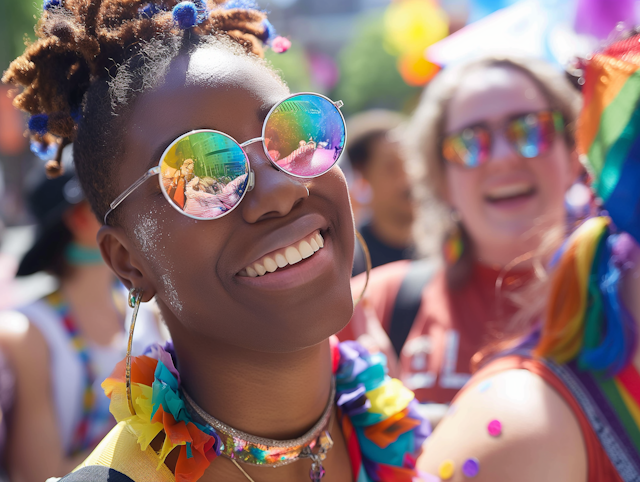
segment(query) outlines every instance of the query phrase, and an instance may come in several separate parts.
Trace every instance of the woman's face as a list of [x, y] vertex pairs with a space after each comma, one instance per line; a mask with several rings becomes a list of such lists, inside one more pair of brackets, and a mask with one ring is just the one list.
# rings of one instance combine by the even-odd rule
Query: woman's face
[[448, 107], [446, 115], [445, 134], [458, 132], [468, 126], [480, 123], [490, 126], [493, 139], [489, 161], [476, 168], [466, 168], [445, 163], [447, 200], [459, 214], [474, 243], [477, 255], [487, 262], [505, 264], [513, 259], [500, 259], [501, 252], [510, 257], [536, 248], [540, 231], [548, 227], [560, 225], [565, 222], [564, 194], [574, 180], [576, 164], [562, 134], [557, 134], [552, 148], [536, 158], [523, 158], [507, 143], [502, 126], [513, 116], [550, 109], [549, 102], [531, 79], [520, 71], [506, 67], [489, 67], [470, 71], [462, 81]]
[[[266, 158], [260, 142], [246, 147], [256, 184], [235, 210], [220, 219], [200, 221], [185, 216], [169, 205], [161, 191], [157, 179], [149, 180], [118, 208], [124, 210], [124, 226], [119, 235], [131, 258], [130, 274], [122, 267], [114, 269], [133, 286], [142, 286], [148, 295], [155, 294], [174, 339], [215, 341], [260, 351], [291, 351], [318, 343], [339, 330], [348, 322], [352, 312], [352, 301], [349, 283], [354, 245], [353, 223], [344, 176], [337, 166], [321, 177], [307, 180], [297, 179], [275, 169]], [[163, 84], [138, 98], [125, 135], [126, 155], [117, 171], [119, 189], [124, 190], [149, 168], [158, 164], [161, 153], [178, 136], [194, 129], [215, 129], [230, 135], [240, 143], [261, 136], [263, 122], [270, 107], [288, 95], [288, 90], [256, 62], [215, 47], [204, 47], [190, 57], [182, 56], [173, 61]], [[259, 277], [243, 276], [246, 268], [267, 255], [282, 252], [289, 246], [297, 246], [315, 233], [320, 233], [324, 240], [324, 247], [308, 258]]]

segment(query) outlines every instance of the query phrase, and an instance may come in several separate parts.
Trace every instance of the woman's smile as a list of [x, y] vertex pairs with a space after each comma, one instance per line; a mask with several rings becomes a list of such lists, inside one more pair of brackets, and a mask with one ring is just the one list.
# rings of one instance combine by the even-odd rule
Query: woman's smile
[[[326, 239], [317, 231], [302, 240], [291, 245], [286, 248], [275, 251], [275, 256], [267, 256], [261, 260], [266, 265], [277, 260], [283, 266], [277, 266], [272, 272], [266, 271], [264, 275], [259, 275], [253, 270], [254, 276], [247, 274], [245, 269], [236, 275], [239, 282], [253, 288], [273, 291], [292, 289], [313, 281], [325, 274], [333, 267], [333, 248], [330, 237], [325, 234]], [[307, 244], [310, 255], [306, 247], [300, 249], [295, 247]], [[306, 251], [307, 256], [303, 258], [301, 254], [302, 249]], [[260, 261], [252, 265], [260, 268]], [[313, 241], [317, 248], [314, 252], [312, 245]]]
[[245, 268], [238, 273], [238, 276], [257, 277], [272, 273], [278, 270], [282, 270], [294, 265], [305, 259], [313, 255], [324, 246], [324, 239], [318, 230], [303, 239], [288, 246], [275, 251], [263, 257]]

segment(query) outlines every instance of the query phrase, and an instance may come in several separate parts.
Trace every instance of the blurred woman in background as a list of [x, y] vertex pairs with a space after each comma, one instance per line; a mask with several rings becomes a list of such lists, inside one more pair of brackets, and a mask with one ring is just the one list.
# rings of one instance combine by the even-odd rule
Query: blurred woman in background
[[[66, 173], [55, 179], [46, 179], [42, 175], [29, 196], [28, 205], [37, 222], [36, 240], [20, 262], [17, 276], [25, 276], [44, 271], [54, 276], [60, 285], [55, 292], [18, 310], [0, 313], [0, 346], [14, 370], [16, 379], [15, 400], [10, 414], [8, 438], [5, 445], [7, 468], [12, 481], [42, 481], [52, 474], [63, 474], [74, 468], [114, 424], [109, 411], [109, 401], [104, 395], [100, 385], [126, 351], [126, 294], [102, 259], [95, 239], [100, 226], [84, 196], [73, 170], [69, 167]], [[139, 353], [149, 344], [161, 340], [155, 315], [147, 310], [141, 317], [140, 336], [134, 349]]]
[[601, 203], [602, 215], [587, 220], [573, 233], [554, 257], [552, 276], [530, 290], [532, 295], [526, 315], [537, 323], [532, 331], [503, 345], [501, 354], [484, 357], [482, 367], [454, 400], [453, 408], [429, 439], [421, 467], [445, 480], [461, 481], [471, 477], [498, 482], [514, 481], [617, 482], [638, 480], [640, 471], [640, 358], [638, 354], [640, 307], [640, 195], [638, 188], [640, 177], [640, 30], [636, 30], [589, 58], [584, 66], [584, 105], [577, 132], [578, 146], [593, 180], [592, 189]]
[[[518, 292], [529, 280], [535, 267], [530, 259], [540, 246], [542, 231], [566, 229], [565, 194], [577, 178], [580, 168], [574, 151], [573, 126], [580, 103], [579, 95], [562, 73], [540, 60], [504, 57], [475, 60], [445, 69], [427, 87], [406, 132], [408, 167], [418, 208], [415, 233], [416, 244], [431, 261], [397, 262], [372, 271], [366, 298], [357, 309], [350, 324], [342, 334], [343, 338], [362, 338], [377, 345], [391, 357], [399, 355], [401, 378], [422, 402], [448, 403], [469, 378], [471, 358], [484, 344], [497, 341], [509, 330], [509, 322], [516, 310]], [[359, 276], [353, 280], [354, 291], [362, 286], [364, 278]], [[391, 344], [381, 335], [380, 324], [390, 338]]]

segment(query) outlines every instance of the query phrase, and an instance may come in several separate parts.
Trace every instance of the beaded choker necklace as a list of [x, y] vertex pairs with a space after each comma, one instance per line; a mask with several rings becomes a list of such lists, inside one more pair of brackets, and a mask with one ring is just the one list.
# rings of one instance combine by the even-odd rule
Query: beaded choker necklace
[[293, 462], [301, 458], [309, 458], [313, 462], [309, 478], [314, 482], [319, 482], [325, 472], [322, 464], [329, 449], [334, 445], [328, 431], [335, 395], [335, 380], [332, 379], [330, 395], [324, 411], [317, 423], [305, 434], [298, 438], [291, 440], [275, 440], [255, 436], [230, 427], [207, 413], [182, 389], [182, 394], [187, 408], [193, 415], [197, 415], [206, 425], [214, 430], [220, 437], [222, 444], [221, 454], [229, 458], [237, 465], [238, 461], [246, 464], [273, 467], [279, 467]]

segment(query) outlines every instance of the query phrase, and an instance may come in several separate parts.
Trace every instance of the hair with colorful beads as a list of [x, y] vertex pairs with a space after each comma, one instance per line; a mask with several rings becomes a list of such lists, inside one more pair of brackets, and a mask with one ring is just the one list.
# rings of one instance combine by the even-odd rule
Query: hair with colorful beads
[[28, 46], [22, 56], [14, 60], [2, 78], [3, 82], [24, 87], [14, 100], [14, 105], [30, 114], [29, 127], [32, 137], [32, 150], [43, 156], [56, 156], [47, 165], [47, 172], [52, 176], [60, 172], [60, 157], [63, 146], [73, 143], [76, 168], [88, 198], [99, 219], [104, 215], [112, 198], [116, 195], [111, 173], [122, 148], [122, 132], [133, 102], [140, 94], [159, 83], [173, 58], [180, 54], [188, 54], [204, 44], [216, 44], [264, 64], [272, 76], [278, 75], [262, 60], [266, 46], [281, 54], [291, 45], [288, 40], [278, 36], [265, 14], [253, 0], [198, 0], [178, 2], [171, 0], [144, 1], [140, 0], [45, 0], [42, 15], [36, 27], [37, 40]]

